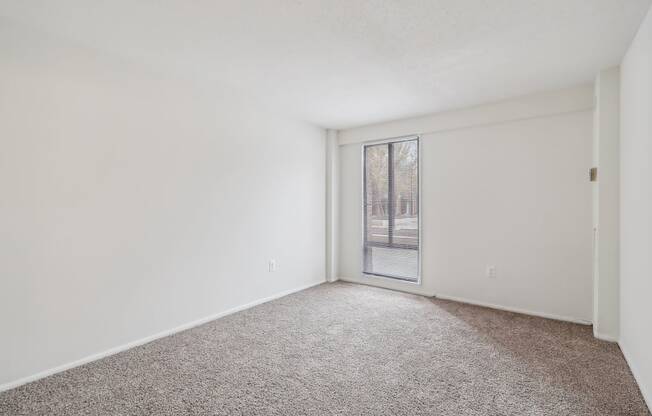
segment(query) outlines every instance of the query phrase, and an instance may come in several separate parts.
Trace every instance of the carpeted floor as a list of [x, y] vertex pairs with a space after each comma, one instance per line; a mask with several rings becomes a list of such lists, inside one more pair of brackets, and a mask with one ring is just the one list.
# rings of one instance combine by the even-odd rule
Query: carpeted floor
[[590, 327], [548, 320], [351, 284], [337, 283], [322, 285], [89, 364], [0, 394], [0, 414], [5, 415], [570, 415], [650, 415], [617, 345], [593, 339]]

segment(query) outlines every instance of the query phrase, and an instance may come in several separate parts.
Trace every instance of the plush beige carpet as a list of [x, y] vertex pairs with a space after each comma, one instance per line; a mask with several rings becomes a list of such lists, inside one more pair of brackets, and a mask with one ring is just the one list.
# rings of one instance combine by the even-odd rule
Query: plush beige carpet
[[346, 283], [324, 284], [84, 366], [0, 394], [0, 415], [584, 415], [650, 415], [617, 345], [593, 339], [590, 327], [525, 316]]

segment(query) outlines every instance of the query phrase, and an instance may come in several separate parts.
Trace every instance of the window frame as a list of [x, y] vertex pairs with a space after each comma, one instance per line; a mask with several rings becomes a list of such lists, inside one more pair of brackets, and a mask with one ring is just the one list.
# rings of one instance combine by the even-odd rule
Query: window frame
[[[421, 280], [422, 270], [421, 266], [422, 234], [422, 188], [421, 171], [422, 167], [421, 158], [421, 137], [418, 135], [411, 135], [366, 142], [362, 144], [361, 148], [362, 184], [362, 202], [361, 206], [362, 220], [362, 225], [361, 270], [361, 275], [366, 278], [376, 278], [399, 283], [404, 283], [414, 285], [421, 285]], [[407, 141], [415, 141], [417, 145], [417, 199], [418, 203], [417, 228], [418, 241], [416, 250], [417, 252], [417, 275], [415, 279], [409, 277], [377, 273], [369, 272], [365, 271], [365, 250], [369, 247], [382, 247], [404, 249], [411, 249], [409, 246], [390, 243], [386, 244], [380, 243], [374, 243], [368, 244], [367, 239], [367, 217], [366, 213], [367, 203], [366, 176], [366, 149], [373, 146], [395, 144]], [[390, 192], [391, 185], [389, 185], [391, 179], [389, 171], [393, 170], [392, 164], [388, 163], [388, 195]], [[394, 218], [389, 217], [387, 221], [393, 221]], [[388, 152], [391, 147], [392, 146], [388, 146]]]

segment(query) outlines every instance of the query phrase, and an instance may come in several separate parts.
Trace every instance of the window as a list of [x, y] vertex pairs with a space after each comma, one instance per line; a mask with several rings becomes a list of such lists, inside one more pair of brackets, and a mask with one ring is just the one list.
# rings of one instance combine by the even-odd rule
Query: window
[[419, 142], [417, 137], [398, 141], [364, 146], [364, 248], [363, 273], [388, 277], [414, 282], [419, 281], [419, 182], [418, 168]]

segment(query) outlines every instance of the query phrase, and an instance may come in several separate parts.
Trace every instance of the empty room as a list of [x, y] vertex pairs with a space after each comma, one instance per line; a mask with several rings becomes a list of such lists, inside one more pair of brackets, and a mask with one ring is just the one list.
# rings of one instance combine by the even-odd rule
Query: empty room
[[651, 416], [652, 399], [652, 0], [0, 0], [0, 416], [234, 415]]

